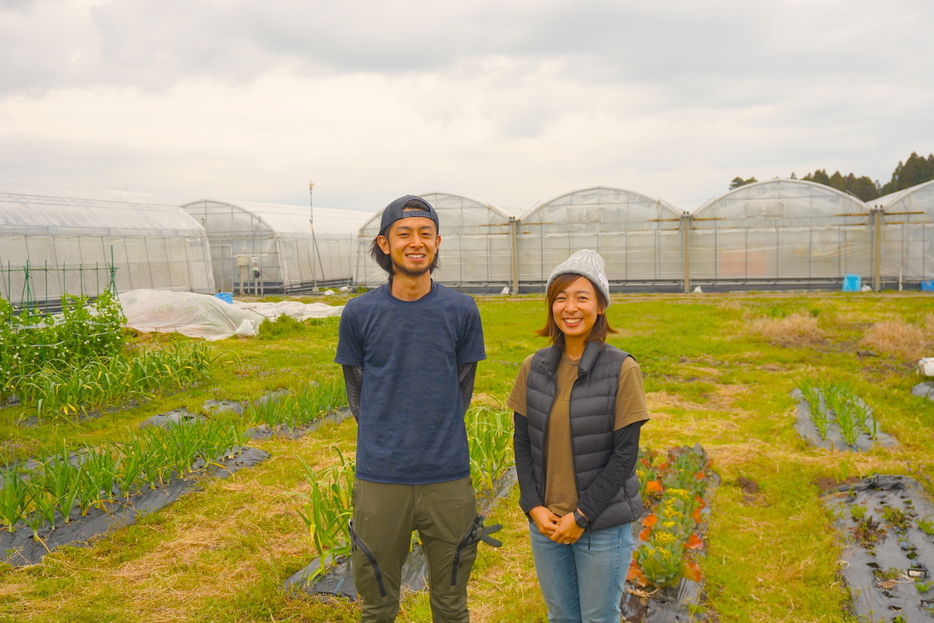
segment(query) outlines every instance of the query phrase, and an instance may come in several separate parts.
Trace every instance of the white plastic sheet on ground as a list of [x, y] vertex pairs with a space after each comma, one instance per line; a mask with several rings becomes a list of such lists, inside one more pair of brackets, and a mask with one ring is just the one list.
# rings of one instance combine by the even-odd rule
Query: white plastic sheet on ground
[[255, 302], [251, 303], [235, 301], [233, 305], [240, 309], [250, 311], [269, 319], [274, 319], [281, 315], [287, 315], [298, 321], [315, 318], [338, 316], [342, 313], [343, 306], [332, 306], [322, 303], [314, 303], [306, 304], [296, 301], [283, 301], [276, 303]]
[[133, 290], [119, 295], [128, 327], [141, 332], [177, 332], [189, 337], [200, 337], [210, 341], [220, 340], [233, 336], [257, 336], [260, 322], [286, 314], [298, 320], [335, 316], [339, 316], [344, 306], [331, 306], [319, 303], [307, 304], [291, 301], [276, 303], [236, 303], [231, 305], [216, 297], [202, 294], [153, 290]]

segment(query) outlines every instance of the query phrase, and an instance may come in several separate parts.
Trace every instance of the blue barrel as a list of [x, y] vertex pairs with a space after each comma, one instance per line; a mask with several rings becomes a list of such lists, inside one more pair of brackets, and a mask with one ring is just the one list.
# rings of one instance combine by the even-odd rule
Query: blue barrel
[[861, 276], [849, 274], [845, 276], [843, 284], [842, 291], [847, 292], [859, 292], [861, 289]]

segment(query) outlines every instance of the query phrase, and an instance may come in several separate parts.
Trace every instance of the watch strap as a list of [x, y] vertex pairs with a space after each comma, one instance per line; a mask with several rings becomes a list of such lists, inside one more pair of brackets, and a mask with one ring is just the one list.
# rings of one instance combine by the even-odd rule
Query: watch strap
[[589, 528], [591, 521], [576, 509], [573, 512], [573, 517], [574, 515], [576, 525], [581, 528], [585, 529]]

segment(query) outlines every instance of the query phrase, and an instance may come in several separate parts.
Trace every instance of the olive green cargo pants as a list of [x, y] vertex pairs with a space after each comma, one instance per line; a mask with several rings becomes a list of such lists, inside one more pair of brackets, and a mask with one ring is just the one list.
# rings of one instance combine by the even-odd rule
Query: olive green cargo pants
[[356, 587], [362, 602], [362, 623], [392, 623], [398, 613], [401, 570], [409, 550], [413, 530], [418, 530], [428, 564], [430, 601], [434, 623], [468, 623], [467, 582], [476, 554], [477, 543], [462, 548], [456, 575], [456, 584], [452, 586], [452, 567], [459, 544], [470, 530], [477, 515], [475, 495], [469, 477], [447, 482], [419, 485], [388, 484], [357, 480], [353, 492], [353, 530], [355, 535], [352, 562]]

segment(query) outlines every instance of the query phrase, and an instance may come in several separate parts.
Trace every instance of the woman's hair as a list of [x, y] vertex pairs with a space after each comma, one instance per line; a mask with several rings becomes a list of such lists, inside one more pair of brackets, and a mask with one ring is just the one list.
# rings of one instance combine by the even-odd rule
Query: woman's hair
[[[568, 287], [582, 275], [576, 274], [563, 274], [554, 278], [546, 293], [547, 313], [546, 325], [535, 334], [549, 338], [552, 343], [562, 348], [564, 347], [564, 335], [554, 319], [553, 310], [553, 305], [559, 293]], [[617, 332], [608, 323], [605, 312], [608, 302], [596, 286], [591, 283], [599, 303], [604, 309], [604, 313], [599, 314], [589, 335], [586, 339], [587, 342], [596, 341], [604, 342], [608, 334]]]

